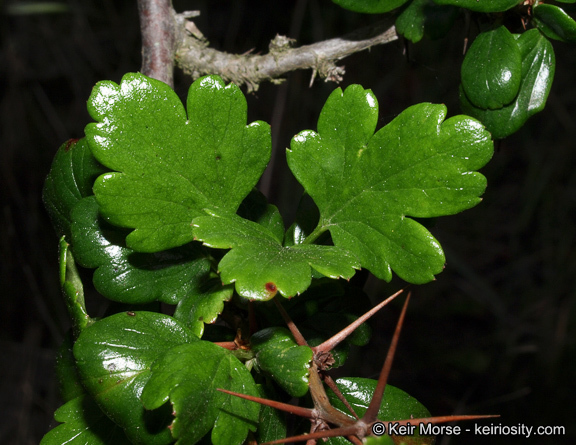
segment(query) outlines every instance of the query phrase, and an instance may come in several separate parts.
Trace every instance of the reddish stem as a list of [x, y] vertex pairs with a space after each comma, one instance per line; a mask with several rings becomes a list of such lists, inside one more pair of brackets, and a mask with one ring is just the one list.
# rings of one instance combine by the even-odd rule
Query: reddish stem
[[293, 336], [297, 344], [301, 346], [308, 346], [307, 342], [295, 324], [290, 317], [276, 297], [273, 300], [286, 324]]

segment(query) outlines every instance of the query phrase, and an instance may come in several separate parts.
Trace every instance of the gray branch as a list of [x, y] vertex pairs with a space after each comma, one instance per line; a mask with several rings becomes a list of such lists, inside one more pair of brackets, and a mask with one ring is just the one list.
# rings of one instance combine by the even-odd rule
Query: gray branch
[[276, 83], [282, 82], [282, 76], [289, 72], [301, 69], [313, 69], [311, 83], [317, 74], [328, 81], [340, 82], [344, 73], [344, 67], [336, 65], [336, 62], [348, 56], [374, 46], [391, 42], [398, 38], [394, 27], [388, 22], [382, 22], [359, 30], [344, 36], [292, 49], [293, 40], [282, 36], [277, 36], [271, 42], [268, 54], [262, 55], [247, 54], [243, 55], [235, 55], [209, 48], [208, 43], [199, 30], [189, 18], [197, 13], [187, 12], [175, 15], [176, 29], [176, 41], [175, 58], [178, 65], [194, 79], [206, 74], [216, 74], [228, 81], [232, 81], [238, 85], [247, 84], [248, 91], [256, 91], [260, 82], [269, 81]]

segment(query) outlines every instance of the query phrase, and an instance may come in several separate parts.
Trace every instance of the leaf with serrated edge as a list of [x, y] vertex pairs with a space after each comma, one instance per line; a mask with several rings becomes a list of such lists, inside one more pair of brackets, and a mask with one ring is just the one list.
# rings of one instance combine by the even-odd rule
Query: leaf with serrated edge
[[304, 243], [313, 240], [314, 236], [329, 230], [334, 244], [353, 253], [363, 266], [380, 278], [390, 281], [393, 269], [401, 278], [414, 283], [426, 283], [444, 268], [444, 256], [440, 245], [424, 227], [409, 217], [433, 217], [457, 213], [478, 203], [486, 185], [485, 177], [474, 171], [487, 163], [494, 151], [490, 135], [478, 121], [464, 116], [457, 116], [444, 121], [446, 109], [443, 105], [419, 104], [408, 108], [386, 126], [374, 134], [378, 118], [378, 104], [372, 92], [353, 84], [343, 92], [339, 88], [330, 95], [321, 113], [318, 123], [318, 133], [308, 130], [295, 135], [287, 155], [288, 163], [295, 176], [314, 200], [320, 211], [320, 224]]
[[523, 126], [527, 119], [544, 108], [548, 97], [554, 76], [555, 68], [555, 56], [551, 42], [536, 29], [532, 29], [516, 37], [522, 58], [522, 80], [518, 94], [512, 103], [500, 109], [492, 110], [478, 108], [472, 104], [460, 87], [460, 98], [462, 110], [466, 113], [480, 120], [492, 134], [495, 139], [500, 139], [511, 135]]
[[143, 304], [155, 301], [175, 304], [186, 297], [200, 293], [199, 286], [207, 280], [211, 262], [202, 254], [200, 244], [196, 243], [156, 253], [139, 253], [125, 247], [124, 239], [125, 231], [109, 224], [99, 217], [98, 206], [93, 196], [84, 199], [75, 206], [72, 212], [72, 240], [73, 250], [78, 263], [84, 267], [96, 268], [93, 279], [96, 289], [104, 296], [115, 301], [133, 304]]
[[121, 428], [106, 416], [88, 395], [82, 395], [71, 400], [56, 410], [54, 416], [55, 420], [62, 423], [46, 433], [39, 445], [60, 445], [64, 444], [69, 445], [108, 445], [112, 444], [117, 445], [128, 445], [132, 443], [126, 437]]
[[119, 85], [112, 82], [101, 82], [96, 85], [88, 103], [89, 112], [98, 123], [89, 124], [85, 130], [87, 139], [94, 156], [104, 165], [115, 171], [101, 176], [95, 183], [94, 190], [102, 214], [115, 225], [136, 229], [126, 238], [127, 246], [141, 252], [155, 252], [185, 244], [193, 239], [190, 223], [194, 217], [201, 215], [204, 208], [218, 208], [224, 212], [234, 213], [242, 201], [255, 185], [269, 160], [271, 147], [270, 130], [267, 124], [259, 121], [246, 125], [247, 113], [246, 99], [235, 84], [226, 85], [218, 76], [206, 76], [194, 82], [190, 88], [187, 101], [188, 117], [178, 97], [170, 87], [163, 83], [140, 74], [126, 74]]
[[265, 227], [254, 222], [236, 216], [222, 217], [212, 214], [212, 216], [198, 217], [193, 222], [195, 236], [209, 246], [217, 248], [232, 248], [219, 263], [222, 281], [226, 284], [234, 282], [238, 293], [247, 298], [257, 300], [270, 300], [277, 292], [286, 297], [297, 295], [306, 290], [311, 282], [311, 267], [326, 276], [334, 278], [340, 277], [348, 279], [354, 275], [358, 262], [351, 254], [342, 249], [332, 246], [308, 245], [299, 245], [284, 247], [277, 235]]
[[100, 407], [114, 422], [122, 426], [127, 436], [133, 441], [150, 444], [167, 444], [173, 440], [167, 427], [172, 419], [168, 405], [159, 411], [147, 412], [143, 407], [140, 397], [143, 388], [150, 377], [150, 369], [155, 360], [167, 351], [184, 343], [199, 341], [191, 332], [170, 316], [150, 312], [130, 312], [116, 314], [99, 321], [84, 330], [74, 346], [74, 352], [80, 377], [84, 386]]
[[252, 349], [255, 354], [258, 366], [267, 373], [287, 392], [294, 397], [300, 397], [308, 393], [308, 379], [313, 352], [309, 346], [300, 346], [296, 343], [288, 330], [280, 327], [271, 327], [257, 332], [251, 336]]
[[170, 400], [176, 417], [171, 426], [172, 434], [180, 445], [195, 443], [212, 429], [211, 438], [213, 444], [234, 445], [243, 443], [249, 430], [255, 431], [260, 409], [259, 405], [221, 392], [216, 389], [224, 389], [254, 396], [259, 394], [252, 377], [246, 367], [228, 351], [209, 342], [200, 340], [194, 343], [174, 348], [161, 357], [152, 367], [152, 375], [142, 393], [142, 400], [147, 409], [155, 409]]

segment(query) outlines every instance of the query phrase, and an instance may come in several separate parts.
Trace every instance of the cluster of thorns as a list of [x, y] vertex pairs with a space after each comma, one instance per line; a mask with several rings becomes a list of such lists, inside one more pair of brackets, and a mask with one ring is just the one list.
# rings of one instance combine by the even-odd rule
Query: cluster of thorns
[[[309, 377], [309, 388], [314, 408], [307, 408], [220, 389], [223, 392], [289, 413], [309, 419], [311, 423], [310, 433], [268, 442], [264, 445], [306, 441], [306, 445], [314, 445], [318, 439], [327, 439], [333, 437], [345, 437], [354, 444], [362, 445], [365, 437], [377, 435], [378, 429], [373, 429], [375, 424], [388, 430], [391, 421], [380, 420], [377, 418], [392, 365], [410, 296], [409, 292], [403, 307], [384, 363], [370, 403], [364, 415], [360, 418], [338, 388], [335, 382], [327, 373], [327, 368], [334, 363], [331, 352], [335, 347], [378, 311], [404, 291], [400, 290], [386, 299], [329, 339], [317, 346], [312, 347], [313, 357]], [[453, 415], [445, 416], [406, 419], [392, 422], [396, 425], [427, 423], [437, 424], [458, 421], [498, 417], [490, 415]], [[297, 344], [301, 346], [308, 346], [307, 342], [276, 298], [274, 300]], [[325, 391], [323, 381], [336, 395], [349, 411], [349, 415], [333, 407]], [[398, 443], [406, 438], [391, 436], [393, 442]]]

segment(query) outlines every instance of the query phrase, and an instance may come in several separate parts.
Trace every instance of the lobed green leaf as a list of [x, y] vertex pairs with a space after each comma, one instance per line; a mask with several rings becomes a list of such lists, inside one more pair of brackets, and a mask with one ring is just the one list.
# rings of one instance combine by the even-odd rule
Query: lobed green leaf
[[271, 146], [269, 125], [257, 121], [246, 126], [247, 112], [246, 99], [235, 84], [226, 85], [218, 76], [206, 76], [194, 82], [190, 88], [187, 101], [188, 117], [176, 94], [166, 84], [139, 74], [126, 74], [119, 85], [112, 82], [101, 82], [96, 85], [88, 102], [89, 113], [98, 123], [89, 124], [84, 131], [93, 154], [102, 164], [115, 171], [98, 177], [94, 189], [101, 212], [112, 224], [135, 229], [126, 239], [128, 247], [140, 252], [155, 252], [186, 244], [193, 239], [191, 224], [192, 219], [203, 214], [203, 209], [208, 208], [234, 213], [257, 182], [269, 159]]
[[269, 375], [289, 394], [294, 397], [300, 397], [308, 393], [308, 380], [313, 353], [309, 346], [299, 346], [286, 328], [272, 327], [264, 329], [253, 334], [250, 341], [252, 349], [255, 354], [258, 367]]
[[326, 276], [333, 278], [342, 277], [348, 279], [355, 274], [355, 268], [359, 267], [357, 260], [345, 250], [332, 246], [306, 245], [301, 244], [287, 247], [281, 246], [282, 236], [257, 223], [233, 215], [224, 217], [213, 215], [196, 218], [193, 223], [196, 237], [210, 247], [231, 249], [218, 264], [223, 284], [235, 283], [237, 292], [244, 297], [255, 300], [268, 300], [275, 296], [277, 292], [286, 297], [297, 295], [306, 290], [311, 282], [311, 267]]
[[147, 409], [156, 409], [170, 400], [175, 418], [171, 426], [172, 435], [177, 439], [177, 444], [194, 444], [211, 430], [212, 443], [222, 445], [238, 445], [243, 443], [249, 431], [255, 431], [259, 417], [260, 405], [219, 391], [219, 388], [250, 395], [258, 396], [258, 391], [252, 377], [246, 367], [228, 351], [209, 342], [199, 340], [196, 342], [182, 345], [170, 350], [153, 365], [152, 374], [142, 393], [142, 400]]
[[167, 444], [172, 442], [172, 437], [168, 428], [172, 419], [170, 406], [152, 412], [146, 411], [140, 400], [143, 388], [150, 377], [152, 364], [165, 353], [182, 344], [198, 341], [196, 337], [187, 329], [171, 317], [153, 312], [127, 312], [113, 315], [97, 322], [84, 330], [74, 346], [74, 354], [83, 385], [105, 414], [122, 427], [132, 442], [151, 444]]
[[443, 105], [421, 104], [408, 108], [389, 124], [374, 134], [378, 116], [378, 105], [374, 94], [358, 85], [352, 85], [343, 92], [338, 88], [328, 99], [318, 120], [318, 132], [304, 131], [294, 137], [287, 155], [289, 167], [320, 209], [320, 223], [304, 244], [314, 240], [317, 235], [329, 230], [335, 246], [348, 250], [360, 260], [361, 266], [367, 268], [379, 278], [390, 280], [394, 269], [401, 278], [414, 283], [423, 283], [431, 280], [444, 268], [444, 256], [440, 245], [426, 229], [408, 216], [426, 218], [457, 213], [478, 203], [486, 185], [485, 177], [473, 171], [483, 166], [491, 158], [493, 147], [489, 133], [476, 121], [465, 116], [457, 116], [444, 121], [446, 110]]

